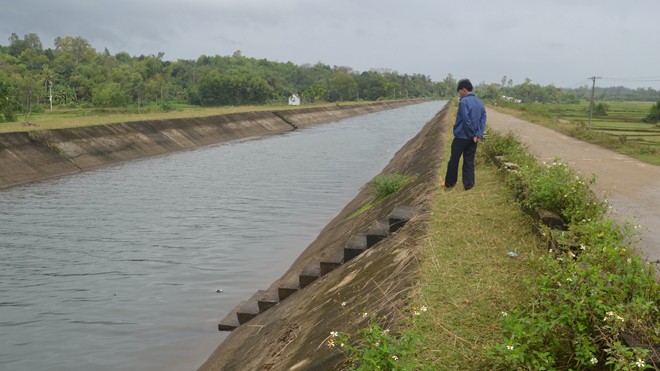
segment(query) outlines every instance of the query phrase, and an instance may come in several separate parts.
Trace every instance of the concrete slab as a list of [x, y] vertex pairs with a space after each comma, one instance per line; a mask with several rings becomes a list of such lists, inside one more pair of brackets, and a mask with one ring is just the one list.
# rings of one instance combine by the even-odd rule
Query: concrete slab
[[321, 276], [320, 263], [313, 263], [303, 269], [299, 276], [300, 288], [304, 288], [313, 282]]
[[367, 241], [367, 249], [372, 247], [379, 242], [384, 239], [389, 235], [390, 227], [388, 223], [381, 221], [377, 221], [372, 224], [367, 233], [366, 237]]
[[362, 253], [367, 250], [367, 242], [366, 235], [361, 235], [350, 240], [348, 244], [344, 248], [344, 258], [346, 262], [356, 257]]
[[414, 211], [412, 207], [408, 206], [396, 206], [393, 210], [389, 217], [389, 233], [393, 233], [403, 226], [408, 221], [412, 218]]

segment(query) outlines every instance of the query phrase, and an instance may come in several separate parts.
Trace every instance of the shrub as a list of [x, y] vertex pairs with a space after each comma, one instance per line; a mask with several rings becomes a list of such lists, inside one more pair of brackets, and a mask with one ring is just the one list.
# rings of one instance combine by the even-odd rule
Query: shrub
[[518, 178], [526, 179], [523, 185], [525, 189], [522, 204], [531, 210], [544, 209], [559, 213], [564, 219], [570, 222], [600, 218], [605, 214], [607, 207], [605, 203], [597, 199], [590, 187], [595, 181], [595, 177], [586, 180], [575, 170], [556, 159], [549, 163], [545, 163], [541, 166], [526, 166], [522, 171], [532, 173]]
[[660, 122], [660, 99], [650, 110], [648, 115], [643, 119], [644, 122], [651, 123], [656, 123]]
[[[518, 153], [519, 149], [507, 150], [503, 143], [511, 143], [511, 137], [491, 136], [483, 147], [495, 146], [487, 151], [510, 153], [512, 157], [523, 159], [524, 165], [518, 170], [507, 175], [506, 180], [521, 197], [521, 203], [528, 209], [544, 208], [559, 212], [568, 222], [568, 231], [563, 232], [564, 238], [572, 242], [573, 250], [550, 251], [539, 259], [543, 274], [527, 284], [536, 298], [530, 303], [502, 314], [503, 342], [491, 348], [492, 363], [499, 368], [512, 369], [582, 369], [586, 368], [639, 369], [648, 367], [646, 357], [655, 344], [660, 343], [660, 288], [653, 268], [633, 253], [627, 242], [634, 237], [634, 230], [628, 225], [622, 227], [606, 216], [607, 202], [598, 200], [589, 187], [595, 180], [586, 181], [574, 170], [556, 160], [549, 164], [528, 163], [529, 156]], [[634, 347], [623, 340], [632, 336], [646, 347]], [[544, 228], [544, 234], [550, 239], [550, 229]], [[507, 161], [517, 162], [514, 158], [507, 157]], [[519, 148], [520, 144], [512, 143], [512, 147]]]
[[607, 116], [609, 109], [609, 105], [601, 102], [597, 104], [596, 104], [593, 109], [593, 115], [596, 116]]

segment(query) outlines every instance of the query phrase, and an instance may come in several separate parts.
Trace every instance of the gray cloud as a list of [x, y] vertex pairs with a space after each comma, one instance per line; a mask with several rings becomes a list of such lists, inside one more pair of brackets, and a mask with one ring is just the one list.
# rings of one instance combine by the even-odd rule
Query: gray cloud
[[[504, 74], [518, 83], [529, 77], [534, 82], [570, 87], [588, 84], [588, 76], [660, 78], [657, 66], [660, 56], [660, 30], [654, 18], [660, 11], [660, 2], [653, 0], [629, 2], [602, 0], [527, 2], [511, 0], [434, 1], [418, 0], [401, 1], [295, 0], [268, 1], [264, 0], [190, 0], [186, 2], [168, 0], [60, 1], [27, 0], [17, 1], [0, 0], [0, 44], [5, 45], [11, 33], [39, 35], [45, 47], [52, 47], [56, 36], [81, 36], [101, 52], [105, 47], [112, 53], [125, 51], [132, 55], [164, 53], [166, 59], [195, 59], [201, 55], [226, 55], [240, 49], [246, 56], [301, 64], [321, 62], [333, 65], [349, 66], [360, 71], [376, 68], [389, 68], [402, 73], [422, 73], [440, 81], [450, 72], [456, 77], [470, 77], [476, 82], [499, 82]], [[660, 90], [660, 82], [620, 80], [606, 80], [610, 85], [650, 86]]]

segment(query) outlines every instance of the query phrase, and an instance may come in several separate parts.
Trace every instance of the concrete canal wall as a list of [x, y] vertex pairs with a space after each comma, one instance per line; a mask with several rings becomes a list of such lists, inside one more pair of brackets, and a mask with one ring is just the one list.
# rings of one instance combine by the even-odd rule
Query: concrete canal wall
[[74, 173], [110, 164], [237, 139], [281, 133], [309, 125], [329, 122], [359, 115], [419, 103], [423, 100], [399, 101], [288, 110], [248, 112], [206, 117], [122, 123], [56, 130], [35, 130], [27, 132], [0, 134], [0, 189], [26, 183]]
[[412, 177], [412, 181], [396, 194], [373, 206], [364, 208], [375, 198], [367, 189], [363, 189], [320, 233], [316, 240], [306, 248], [284, 275], [269, 287], [258, 291], [238, 305], [219, 322], [218, 330], [231, 332], [199, 370], [326, 370], [341, 369], [346, 357], [340, 350], [326, 346], [331, 331], [354, 333], [367, 326], [370, 317], [384, 318], [396, 331], [396, 324], [405, 309], [413, 287], [418, 267], [416, 256], [424, 240], [437, 189], [438, 173], [443, 158], [444, 129], [452, 125], [446, 105], [419, 133], [399, 150], [380, 174], [401, 174]]

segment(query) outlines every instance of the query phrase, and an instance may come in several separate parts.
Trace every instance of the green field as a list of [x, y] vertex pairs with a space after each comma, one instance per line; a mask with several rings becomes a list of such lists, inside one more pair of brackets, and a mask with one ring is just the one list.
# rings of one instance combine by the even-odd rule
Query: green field
[[649, 163], [660, 165], [660, 124], [645, 123], [641, 121], [648, 115], [651, 108], [655, 103], [649, 102], [602, 102], [607, 106], [606, 115], [593, 115], [589, 125], [589, 102], [583, 101], [578, 104], [508, 104], [498, 107], [499, 110], [548, 127], [591, 143], [597, 144], [628, 155]]

